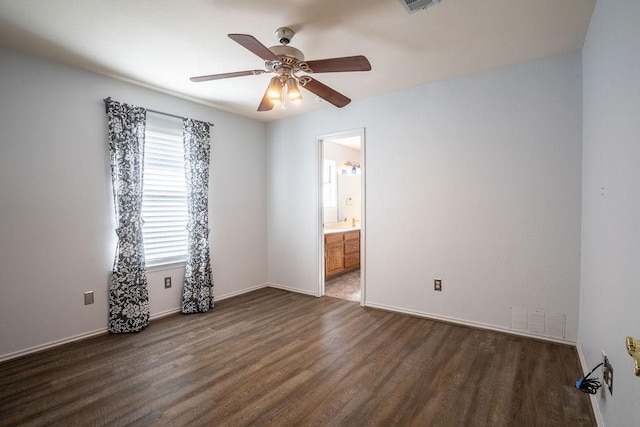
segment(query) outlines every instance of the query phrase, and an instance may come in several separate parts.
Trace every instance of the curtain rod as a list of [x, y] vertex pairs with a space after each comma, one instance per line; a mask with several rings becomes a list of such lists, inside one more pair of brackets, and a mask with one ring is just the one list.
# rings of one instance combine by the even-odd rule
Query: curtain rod
[[[186, 119], [185, 117], [169, 113], [167, 113], [151, 109], [145, 108], [146, 111], [158, 114], [175, 118], [183, 120]], [[103, 99], [103, 103], [104, 102], [106, 107], [108, 107], [108, 103], [112, 101], [111, 97], [110, 97]], [[208, 124], [213, 127], [214, 125], [209, 122], [205, 122]]]
[[158, 114], [175, 118], [183, 120], [185, 119], [184, 117], [172, 114], [159, 111], [151, 109], [146, 109], [148, 113], [149, 112]]

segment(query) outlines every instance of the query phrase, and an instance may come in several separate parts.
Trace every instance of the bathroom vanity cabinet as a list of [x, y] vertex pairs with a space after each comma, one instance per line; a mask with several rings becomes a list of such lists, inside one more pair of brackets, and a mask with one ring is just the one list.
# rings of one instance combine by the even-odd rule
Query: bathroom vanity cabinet
[[360, 230], [352, 230], [350, 231], [333, 231], [324, 235], [325, 241], [325, 278], [331, 278], [356, 269], [360, 267]]

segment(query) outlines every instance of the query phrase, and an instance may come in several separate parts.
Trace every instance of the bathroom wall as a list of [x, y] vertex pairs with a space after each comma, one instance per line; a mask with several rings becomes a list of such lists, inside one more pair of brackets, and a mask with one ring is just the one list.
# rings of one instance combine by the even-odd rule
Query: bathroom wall
[[[336, 219], [342, 221], [342, 218], [347, 218], [350, 225], [353, 218], [360, 219], [361, 215], [361, 201], [359, 183], [359, 179], [354, 180], [344, 179], [343, 174], [352, 175], [352, 168], [344, 163], [348, 161], [360, 162], [361, 151], [328, 140], [324, 141], [323, 152], [325, 159], [335, 161], [336, 165], [336, 173], [338, 181], [338, 207], [337, 211], [332, 209], [325, 209], [325, 223], [329, 223], [334, 222], [326, 218]], [[348, 206], [346, 199], [350, 197], [352, 200]], [[361, 169], [358, 168], [356, 172], [360, 177]]]
[[362, 200], [361, 195], [362, 175], [356, 174], [340, 174], [338, 177], [338, 215], [339, 219], [344, 221], [353, 226], [360, 225], [362, 204], [361, 201]]

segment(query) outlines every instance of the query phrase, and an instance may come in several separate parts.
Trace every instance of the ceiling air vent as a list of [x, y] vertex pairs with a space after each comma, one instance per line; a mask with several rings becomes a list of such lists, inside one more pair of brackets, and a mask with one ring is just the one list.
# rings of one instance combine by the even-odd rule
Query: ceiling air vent
[[400, 0], [401, 3], [410, 14], [418, 11], [423, 10], [440, 2], [440, 0]]

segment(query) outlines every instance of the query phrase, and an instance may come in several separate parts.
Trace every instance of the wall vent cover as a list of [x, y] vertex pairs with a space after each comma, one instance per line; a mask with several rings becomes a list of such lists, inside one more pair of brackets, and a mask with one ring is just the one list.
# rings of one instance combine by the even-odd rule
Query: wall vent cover
[[440, 3], [441, 0], [400, 0], [401, 4], [404, 6], [408, 13], [414, 13], [420, 10], [423, 10], [436, 4]]

